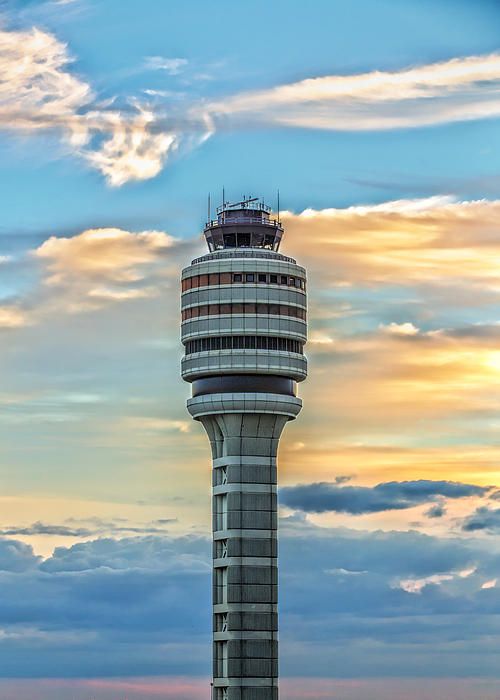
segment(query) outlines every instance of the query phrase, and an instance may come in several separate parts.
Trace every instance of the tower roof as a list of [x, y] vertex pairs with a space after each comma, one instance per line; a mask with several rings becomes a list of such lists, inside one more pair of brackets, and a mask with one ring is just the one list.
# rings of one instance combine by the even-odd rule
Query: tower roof
[[235, 248], [256, 248], [277, 251], [280, 245], [283, 229], [279, 220], [270, 218], [271, 208], [258, 198], [245, 198], [236, 203], [224, 202], [217, 209], [217, 219], [208, 221], [204, 229], [204, 233], [210, 252], [219, 250]]

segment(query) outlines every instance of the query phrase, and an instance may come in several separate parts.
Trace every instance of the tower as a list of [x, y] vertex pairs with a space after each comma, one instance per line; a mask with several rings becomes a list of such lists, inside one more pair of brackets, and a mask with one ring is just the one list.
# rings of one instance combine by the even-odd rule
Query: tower
[[302, 350], [306, 341], [306, 273], [293, 259], [278, 252], [283, 230], [280, 221], [270, 218], [271, 209], [255, 198], [232, 204], [225, 202], [217, 209], [217, 219], [208, 221], [203, 231], [210, 251], [182, 271], [182, 338], [185, 354], [182, 360], [182, 378], [192, 384], [192, 395], [187, 404], [190, 415], [204, 425], [212, 447], [213, 585], [213, 700], [278, 700], [277, 539], [277, 453], [279, 438], [286, 423], [297, 416], [303, 403], [296, 395], [296, 383], [305, 380], [308, 366]]

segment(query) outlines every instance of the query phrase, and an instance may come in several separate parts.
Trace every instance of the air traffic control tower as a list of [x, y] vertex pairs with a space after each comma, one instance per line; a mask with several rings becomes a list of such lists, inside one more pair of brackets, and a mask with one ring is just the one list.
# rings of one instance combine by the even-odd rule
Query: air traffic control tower
[[192, 395], [187, 404], [190, 415], [204, 425], [212, 448], [213, 577], [213, 700], [278, 700], [278, 625], [277, 606], [278, 586], [277, 549], [277, 454], [279, 439], [286, 422], [297, 417], [303, 403], [296, 395], [296, 384], [306, 379], [307, 363], [303, 352], [306, 339], [306, 272], [295, 260], [278, 253], [283, 231], [280, 221], [270, 217], [271, 209], [254, 198], [231, 204], [224, 202], [217, 210], [217, 219], [207, 222], [204, 232], [210, 253], [198, 258], [182, 271], [182, 341], [185, 353], [182, 362], [182, 378], [192, 384]]

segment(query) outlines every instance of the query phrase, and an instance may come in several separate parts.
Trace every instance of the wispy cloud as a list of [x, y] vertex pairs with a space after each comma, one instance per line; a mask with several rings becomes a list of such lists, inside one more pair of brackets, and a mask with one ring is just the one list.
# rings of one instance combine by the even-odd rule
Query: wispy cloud
[[129, 535], [140, 534], [144, 535], [167, 534], [166, 526], [176, 522], [176, 518], [159, 520], [154, 523], [134, 524], [127, 524], [126, 520], [112, 521], [106, 521], [99, 518], [89, 518], [80, 520], [74, 519], [63, 524], [46, 523], [38, 521], [28, 525], [21, 525], [4, 527], [0, 529], [0, 535], [4, 537], [18, 536], [29, 537], [41, 535], [84, 539], [101, 535]]
[[[73, 61], [66, 45], [50, 33], [35, 28], [30, 30], [0, 30], [0, 68], [3, 78], [0, 88], [0, 129], [36, 133], [46, 130], [56, 130], [61, 133], [68, 148], [101, 172], [111, 186], [121, 186], [127, 182], [155, 177], [178, 149], [195, 147], [215, 132], [228, 128], [274, 126], [351, 131], [422, 127], [456, 121], [500, 117], [500, 55], [472, 56], [390, 72], [377, 71], [356, 75], [327, 75], [267, 89], [234, 94], [217, 100], [174, 98], [168, 103], [153, 105], [130, 98], [124, 108], [117, 108], [113, 100], [100, 102], [89, 82], [75, 74], [72, 68]], [[177, 76], [187, 67], [187, 58], [152, 56], [145, 61], [146, 68]]]
[[0, 84], [0, 124], [2, 128], [19, 129], [38, 129], [49, 128], [55, 125], [68, 128], [73, 141], [79, 140], [75, 128], [77, 111], [92, 100], [94, 96], [89, 84], [72, 75], [68, 69], [71, 60], [66, 46], [49, 33], [34, 28], [28, 31], [12, 31], [0, 30], [0, 70], [2, 74], [2, 80]]
[[[150, 107], [132, 99], [125, 110], [114, 107], [113, 102], [99, 103], [90, 84], [70, 71], [73, 60], [66, 45], [47, 32], [35, 28], [27, 31], [14, 31], [0, 30], [0, 70], [2, 77], [0, 88], [0, 129], [22, 132], [41, 132], [53, 129], [60, 133], [70, 151], [80, 156], [104, 175], [111, 186], [119, 186], [129, 181], [148, 179], [158, 174], [169, 156], [178, 148], [181, 139], [184, 135], [186, 143], [196, 143], [206, 137], [207, 122], [204, 118], [196, 120], [198, 129], [183, 134], [179, 127], [163, 113], [161, 128], [158, 123], [158, 116]], [[177, 71], [182, 65], [177, 63]]]
[[456, 121], [486, 118], [500, 115], [500, 99], [498, 90], [500, 82], [500, 55], [492, 54], [487, 56], [472, 56], [390, 72], [376, 71], [355, 75], [331, 75], [313, 78], [260, 91], [242, 93], [212, 104], [210, 108], [214, 114], [254, 122], [309, 128], [333, 129], [342, 131], [377, 130], [427, 126]]
[[153, 70], [160, 70], [165, 72], [170, 75], [178, 75], [188, 65], [188, 60], [184, 58], [169, 58], [161, 56], [150, 56], [146, 58], [144, 66], [148, 69]]

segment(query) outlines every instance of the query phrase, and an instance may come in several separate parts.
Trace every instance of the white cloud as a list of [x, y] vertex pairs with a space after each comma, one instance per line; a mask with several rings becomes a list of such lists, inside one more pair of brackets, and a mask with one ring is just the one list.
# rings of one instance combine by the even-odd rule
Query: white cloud
[[124, 419], [128, 430], [140, 430], [148, 432], [158, 432], [173, 431], [182, 433], [186, 433], [190, 432], [192, 425], [190, 421], [184, 420], [177, 420], [161, 418], [145, 417], [137, 416]]
[[150, 56], [146, 58], [145, 65], [147, 69], [164, 71], [170, 75], [177, 75], [188, 65], [188, 60], [184, 58], [170, 58], [159, 56]]
[[335, 342], [333, 338], [327, 334], [319, 331], [313, 331], [309, 337], [308, 342], [312, 344], [325, 345], [331, 345]]
[[[99, 170], [111, 185], [118, 186], [132, 180], [142, 180], [154, 177], [159, 173], [169, 155], [178, 147], [182, 134], [179, 128], [168, 126], [164, 114], [160, 127], [158, 115], [150, 108], [133, 100], [128, 110], [120, 110], [96, 103], [96, 96], [88, 83], [68, 72], [72, 62], [67, 46], [51, 34], [35, 28], [28, 31], [0, 31], [0, 129], [22, 132], [34, 132], [55, 130], [61, 133], [73, 152], [82, 156], [93, 167]], [[196, 140], [185, 139], [187, 144], [194, 145], [207, 136], [207, 122], [196, 118]]]
[[481, 587], [481, 589], [486, 590], [491, 589], [496, 587], [497, 583], [497, 578], [490, 580], [483, 583]]
[[398, 587], [407, 592], [413, 594], [421, 594], [424, 588], [430, 585], [440, 585], [447, 581], [453, 580], [454, 575], [450, 574], [435, 574], [427, 577], [416, 579], [408, 579], [399, 581]]
[[407, 322], [399, 324], [394, 322], [389, 323], [391, 324], [385, 325], [381, 324], [380, 328], [387, 333], [396, 335], [409, 336], [416, 335], [419, 333], [419, 329], [411, 322]]
[[168, 155], [178, 147], [179, 135], [172, 131], [155, 130], [156, 117], [153, 111], [136, 104], [137, 112], [126, 117], [118, 111], [92, 112], [87, 116], [97, 132], [109, 134], [109, 138], [105, 138], [100, 149], [86, 149], [81, 151], [88, 162], [102, 173], [112, 186], [120, 186], [130, 181], [150, 179], [160, 172]]
[[426, 126], [456, 121], [479, 119], [500, 115], [500, 55], [493, 54], [485, 56], [473, 56], [410, 68], [395, 72], [374, 71], [356, 75], [331, 75], [313, 78], [264, 90], [241, 93], [211, 105], [211, 112], [222, 117], [239, 118], [246, 122], [273, 123], [289, 126], [347, 131], [389, 129]]
[[[0, 129], [37, 133], [44, 130], [58, 130], [73, 153], [81, 155], [90, 165], [100, 171], [112, 186], [120, 186], [130, 181], [155, 177], [181, 145], [190, 148], [196, 147], [216, 131], [241, 124], [245, 126], [273, 125], [353, 131], [419, 127], [456, 121], [500, 116], [500, 55], [474, 56], [392, 72], [375, 71], [358, 75], [334, 75], [312, 78], [264, 90], [240, 93], [212, 102], [205, 100], [182, 106], [177, 97], [164, 93], [163, 99], [173, 98], [169, 109], [129, 100], [126, 109], [114, 108], [112, 100], [105, 104], [97, 104], [95, 93], [89, 83], [71, 72], [72, 59], [66, 45], [50, 33], [35, 28], [27, 31], [0, 30]], [[148, 68], [176, 75], [187, 66], [187, 58], [152, 56], [145, 61]], [[149, 97], [156, 101], [162, 96], [160, 91], [149, 90]]]
[[79, 109], [94, 97], [89, 84], [71, 75], [67, 70], [71, 61], [66, 45], [60, 42], [52, 35], [34, 28], [28, 31], [10, 31], [0, 30], [0, 71], [2, 78], [0, 85], [0, 126], [5, 129], [43, 129], [56, 126], [67, 129], [76, 138], [76, 114]]

